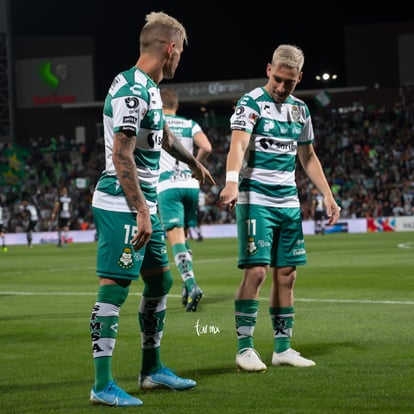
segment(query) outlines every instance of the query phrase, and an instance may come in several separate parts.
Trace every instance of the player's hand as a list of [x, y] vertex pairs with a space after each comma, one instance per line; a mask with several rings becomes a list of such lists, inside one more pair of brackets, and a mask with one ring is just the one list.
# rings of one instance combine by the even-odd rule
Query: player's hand
[[338, 220], [340, 216], [340, 213], [341, 209], [337, 204], [334, 198], [332, 197], [328, 197], [330, 198], [325, 198], [324, 201], [326, 208], [326, 212], [328, 220], [328, 225], [335, 225]]
[[192, 176], [198, 180], [199, 180], [201, 184], [205, 184], [207, 180], [213, 185], [217, 184], [215, 180], [209, 171], [202, 163], [197, 160], [196, 159], [196, 163], [194, 167], [189, 166], [192, 171]]
[[228, 205], [230, 210], [233, 210], [237, 202], [238, 196], [238, 183], [229, 181], [225, 186], [221, 192], [220, 195], [220, 200], [222, 204], [227, 205]]
[[138, 231], [132, 239], [130, 243], [134, 246], [134, 250], [137, 251], [143, 247], [149, 242], [152, 235], [152, 226], [149, 212], [147, 207], [137, 212], [136, 219]]

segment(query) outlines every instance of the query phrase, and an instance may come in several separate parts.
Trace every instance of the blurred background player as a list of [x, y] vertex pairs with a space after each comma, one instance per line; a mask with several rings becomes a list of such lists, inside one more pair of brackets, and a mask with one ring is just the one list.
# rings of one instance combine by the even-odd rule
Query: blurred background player
[[[60, 191], [52, 212], [51, 219], [53, 221], [57, 220], [58, 242], [57, 247], [66, 247], [67, 245], [69, 233], [69, 228], [71, 216], [71, 198], [68, 194], [68, 190], [66, 186], [63, 186]], [[62, 231], [63, 233], [63, 239], [62, 236]]]
[[27, 242], [28, 247], [32, 249], [33, 232], [34, 232], [39, 219], [37, 209], [34, 204], [31, 204], [28, 200], [23, 200], [21, 203], [22, 218], [25, 223], [26, 228]]
[[[195, 227], [190, 227], [188, 228], [187, 239], [190, 239], [198, 241], [203, 241], [203, 237], [200, 225], [200, 223], [202, 223], [205, 213], [206, 201], [206, 195], [204, 191], [200, 188], [199, 193], [197, 211], [197, 219], [198, 225]], [[190, 249], [191, 253], [193, 252]]]
[[[160, 178], [157, 190], [158, 194], [158, 205], [160, 218], [172, 249], [172, 253], [183, 283], [182, 303], [186, 307], [186, 311], [196, 311], [199, 302], [203, 295], [203, 291], [197, 284], [193, 269], [192, 253], [188, 241], [188, 228], [198, 228], [197, 213], [198, 209], [200, 185], [198, 180], [192, 177], [192, 173], [188, 165], [174, 158], [162, 149], [160, 161]], [[211, 143], [199, 124], [193, 120], [177, 115], [179, 104], [176, 90], [169, 88], [161, 88], [161, 95], [165, 117], [170, 129], [189, 152], [193, 153], [196, 146], [197, 150], [196, 158], [202, 163], [207, 159], [212, 149]]]
[[312, 196], [311, 205], [311, 213], [314, 220], [315, 226], [315, 234], [325, 234], [325, 214], [324, 199], [323, 195], [319, 192], [317, 188], [313, 188], [311, 192]]
[[3, 252], [7, 252], [8, 249], [6, 245], [5, 237], [5, 233], [3, 217], [3, 206], [1, 200], [0, 201], [0, 236], [2, 240], [2, 248]]

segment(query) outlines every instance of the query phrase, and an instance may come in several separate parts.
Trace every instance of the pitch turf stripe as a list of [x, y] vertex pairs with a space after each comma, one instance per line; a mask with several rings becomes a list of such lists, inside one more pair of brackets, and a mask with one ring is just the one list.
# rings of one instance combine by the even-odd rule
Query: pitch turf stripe
[[[92, 274], [96, 270], [96, 266], [87, 266], [83, 267], [64, 267], [43, 269], [30, 269], [30, 273], [55, 273], [68, 272], [87, 271], [91, 271]], [[193, 262], [197, 264], [200, 263], [220, 263], [228, 261], [231, 262], [236, 262], [237, 258], [235, 257], [228, 258], [212, 259], [197, 260]], [[21, 271], [12, 270], [10, 271], [2, 271], [2, 276], [13, 276], [27, 274], [27, 270]], [[171, 261], [169, 264], [170, 267], [174, 267], [176, 263]]]
[[335, 303], [355, 303], [378, 304], [393, 304], [410, 305], [414, 305], [414, 301], [402, 301], [380, 300], [351, 300], [343, 299], [345, 300], [339, 299], [315, 299], [295, 298], [295, 301], [306, 302], [312, 302]]
[[[414, 301], [405, 301], [383, 300], [367, 300], [329, 299], [295, 298], [295, 301], [300, 302], [334, 303], [352, 303], [369, 304], [402, 305], [414, 305]], [[96, 296], [96, 292], [32, 292], [10, 291], [0, 292], [0, 296]], [[169, 297], [177, 298], [181, 298], [181, 295], [170, 294]], [[130, 292], [129, 295], [136, 296], [141, 296], [141, 293], [136, 293]], [[259, 300], [267, 300], [269, 299], [262, 298]]]

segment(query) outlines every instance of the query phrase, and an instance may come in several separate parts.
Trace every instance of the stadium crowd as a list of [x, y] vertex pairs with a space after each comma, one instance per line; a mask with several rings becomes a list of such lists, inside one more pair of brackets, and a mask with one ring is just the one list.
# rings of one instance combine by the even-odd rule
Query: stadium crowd
[[[357, 107], [345, 109], [321, 108], [312, 115], [315, 134], [315, 147], [337, 200], [342, 209], [341, 217], [348, 218], [404, 216], [414, 215], [414, 104], [397, 103], [391, 106], [378, 108]], [[39, 220], [36, 231], [52, 230], [51, 215], [60, 186], [66, 185], [72, 200], [72, 220], [70, 228], [78, 230], [94, 228], [91, 207], [91, 195], [103, 167], [103, 141], [79, 145], [62, 135], [57, 138], [48, 139], [38, 138], [19, 145], [19, 157], [12, 144], [4, 145], [0, 151], [0, 161], [3, 166], [9, 166], [9, 170], [3, 170], [0, 198], [4, 213], [5, 231], [10, 232], [22, 232], [24, 227], [18, 208], [21, 200], [29, 198], [39, 211]], [[200, 224], [233, 223], [235, 214], [219, 203], [219, 192], [224, 185], [226, 159], [230, 138], [229, 127], [204, 127], [205, 131], [213, 146], [213, 151], [208, 160], [209, 169], [213, 172], [217, 185], [202, 185], [199, 209]], [[299, 167], [297, 168], [297, 179], [304, 220], [311, 220], [312, 186]]]

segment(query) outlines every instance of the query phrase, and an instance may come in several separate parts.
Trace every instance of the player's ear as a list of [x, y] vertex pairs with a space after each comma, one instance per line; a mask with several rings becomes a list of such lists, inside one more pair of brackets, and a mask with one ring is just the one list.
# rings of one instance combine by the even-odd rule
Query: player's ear
[[175, 42], [169, 42], [167, 46], [167, 50], [168, 58], [171, 59], [174, 53], [175, 46], [176, 46]]

